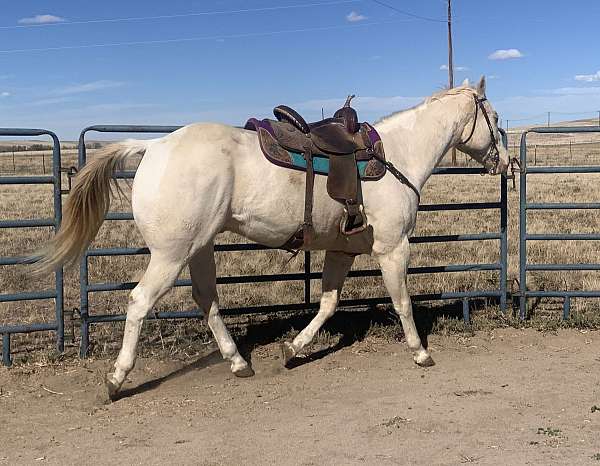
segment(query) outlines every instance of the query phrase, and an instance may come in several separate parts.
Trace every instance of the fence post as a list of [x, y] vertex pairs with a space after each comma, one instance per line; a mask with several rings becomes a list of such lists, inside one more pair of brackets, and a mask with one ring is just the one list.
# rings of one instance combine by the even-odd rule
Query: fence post
[[[56, 135], [53, 133], [50, 135], [53, 141], [53, 157], [52, 155], [53, 165], [52, 170], [54, 181], [54, 226], [55, 234], [58, 233], [62, 220], [62, 197], [61, 160], [60, 141]], [[55, 311], [57, 324], [57, 349], [61, 354], [64, 350], [64, 270], [62, 266], [56, 269], [55, 273], [56, 291]]]
[[572, 144], [572, 140], [569, 141], [569, 146], [570, 154], [571, 166], [573, 163], [573, 159]]
[[[507, 283], [508, 261], [508, 178], [506, 174], [502, 174], [500, 181], [500, 200], [501, 204], [500, 211], [500, 232], [501, 236], [500, 243], [500, 262], [501, 266], [500, 277], [500, 308], [503, 313], [506, 312], [507, 296]], [[506, 133], [502, 133], [503, 143], [506, 147], [508, 144], [508, 136]]]
[[[81, 338], [80, 345], [80, 358], [86, 358], [89, 350], [89, 324], [88, 320], [89, 316], [89, 302], [88, 287], [89, 283], [88, 272], [88, 259], [86, 250], [83, 254], [80, 260], [79, 280], [80, 284], [80, 327]], [[80, 135], [78, 146], [78, 169], [81, 170], [86, 162], [87, 155], [85, 143], [85, 129]]]
[[10, 349], [11, 343], [10, 333], [3, 333], [2, 336], [2, 340], [3, 344], [2, 349], [2, 357], [3, 365], [7, 367], [11, 366], [12, 365], [12, 361], [10, 353]]
[[507, 308], [507, 296], [508, 252], [508, 180], [506, 174], [502, 174], [501, 177], [501, 197], [500, 220], [500, 230], [501, 234], [500, 251], [500, 262], [501, 266], [500, 279], [500, 307], [502, 312], [505, 312]]
[[311, 301], [311, 280], [310, 276], [311, 272], [311, 256], [310, 251], [305, 251], [304, 258], [304, 272], [305, 276], [304, 293], [304, 301], [307, 308]]
[[526, 219], [526, 208], [527, 186], [526, 182], [527, 178], [527, 151], [526, 142], [527, 130], [521, 135], [520, 152], [521, 168], [520, 172], [519, 215], [519, 289], [519, 315], [521, 319], [525, 319], [527, 308], [527, 301], [526, 297], [527, 287], [526, 280], [527, 274], [526, 270], [527, 262], [526, 235], [527, 230]]

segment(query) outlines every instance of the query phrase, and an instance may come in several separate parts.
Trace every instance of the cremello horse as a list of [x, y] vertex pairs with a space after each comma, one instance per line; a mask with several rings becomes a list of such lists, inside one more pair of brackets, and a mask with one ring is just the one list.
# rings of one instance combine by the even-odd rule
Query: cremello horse
[[[304, 199], [304, 173], [278, 167], [266, 160], [260, 149], [256, 133], [222, 124], [202, 123], [187, 126], [157, 140], [130, 140], [109, 146], [87, 163], [77, 176], [66, 205], [61, 229], [43, 253], [39, 265], [44, 271], [77, 259], [95, 236], [109, 208], [112, 176], [131, 155], [144, 154], [133, 183], [132, 208], [135, 221], [151, 252], [151, 259], [143, 277], [130, 295], [123, 341], [113, 372], [106, 379], [109, 395], [114, 398], [134, 365], [140, 331], [144, 319], [156, 303], [173, 285], [183, 268], [188, 264], [191, 274], [193, 299], [205, 314], [223, 357], [231, 362], [231, 371], [238, 376], [250, 376], [254, 372], [240, 354], [219, 313], [213, 244], [216, 234], [225, 231], [235, 232], [255, 242], [274, 247], [284, 244], [297, 229], [303, 217]], [[491, 174], [505, 172], [508, 164], [507, 150], [498, 141], [497, 115], [485, 98], [485, 81], [484, 77], [475, 88], [465, 82], [462, 86], [437, 93], [414, 108], [391, 115], [375, 125], [384, 144], [386, 156], [420, 191], [439, 161], [450, 148], [457, 147], [484, 165]], [[406, 283], [409, 258], [409, 237], [414, 229], [418, 206], [418, 194], [388, 172], [380, 181], [363, 183], [363, 196], [366, 215], [372, 228], [372, 254], [378, 261], [395, 310], [399, 316], [416, 363], [422, 366], [433, 365], [433, 360], [422, 345], [414, 323], [410, 298]], [[313, 219], [315, 236], [310, 249], [327, 250], [323, 270], [322, 296], [318, 313], [293, 341], [284, 345], [285, 362], [300, 352], [336, 309], [342, 286], [355, 257], [344, 252], [338, 229], [343, 207], [327, 195], [324, 176], [316, 177]]]

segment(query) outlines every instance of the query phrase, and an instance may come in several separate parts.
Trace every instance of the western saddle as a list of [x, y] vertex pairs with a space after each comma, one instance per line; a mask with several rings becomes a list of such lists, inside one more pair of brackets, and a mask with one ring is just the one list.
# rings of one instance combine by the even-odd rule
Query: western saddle
[[357, 113], [350, 105], [353, 95], [348, 97], [343, 107], [336, 111], [333, 118], [328, 118], [312, 123], [307, 123], [301, 115], [290, 107], [283, 105], [275, 107], [274, 114], [277, 120], [259, 120], [252, 118], [245, 124], [245, 129], [257, 131], [261, 148], [267, 159], [280, 166], [305, 171], [306, 175], [304, 221], [296, 232], [282, 248], [290, 250], [298, 249], [309, 246], [314, 237], [312, 218], [315, 173], [327, 176], [327, 190], [330, 197], [344, 205], [344, 214], [340, 221], [340, 232], [344, 235], [352, 235], [365, 231], [368, 225], [362, 202], [361, 180], [367, 181], [381, 179], [386, 171], [383, 145], [375, 129], [367, 123], [359, 123]]

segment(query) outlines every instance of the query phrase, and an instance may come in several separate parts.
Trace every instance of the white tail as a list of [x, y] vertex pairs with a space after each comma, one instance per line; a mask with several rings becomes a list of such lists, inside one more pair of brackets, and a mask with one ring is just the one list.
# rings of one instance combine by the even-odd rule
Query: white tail
[[109, 145], [98, 152], [79, 172], [74, 179], [73, 185], [64, 207], [62, 224], [56, 236], [40, 251], [34, 255], [36, 273], [46, 273], [62, 265], [75, 262], [81, 255], [95, 237], [104, 220], [110, 206], [110, 199], [113, 188], [120, 190], [113, 176], [116, 171], [122, 170], [126, 159], [134, 155], [143, 154], [153, 140], [127, 140], [122, 142]]

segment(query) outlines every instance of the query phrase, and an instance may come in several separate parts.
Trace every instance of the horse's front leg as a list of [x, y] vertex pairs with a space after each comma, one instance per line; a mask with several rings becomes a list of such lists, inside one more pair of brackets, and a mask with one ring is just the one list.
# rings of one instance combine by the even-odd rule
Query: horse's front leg
[[325, 256], [322, 283], [322, 296], [320, 302], [320, 307], [317, 314], [311, 321], [296, 337], [292, 343], [286, 342], [282, 342], [282, 349], [285, 365], [303, 349], [306, 345], [310, 343], [323, 324], [333, 315], [336, 309], [343, 284], [348, 272], [352, 266], [354, 259], [353, 255], [337, 252], [327, 251]]
[[394, 309], [400, 318], [409, 348], [414, 352], [413, 359], [419, 365], [424, 367], [434, 365], [434, 362], [427, 350], [423, 347], [414, 322], [412, 306], [410, 296], [407, 285], [407, 272], [410, 254], [409, 238], [405, 237], [396, 248], [389, 253], [377, 257], [381, 267], [384, 282], [392, 300]]

